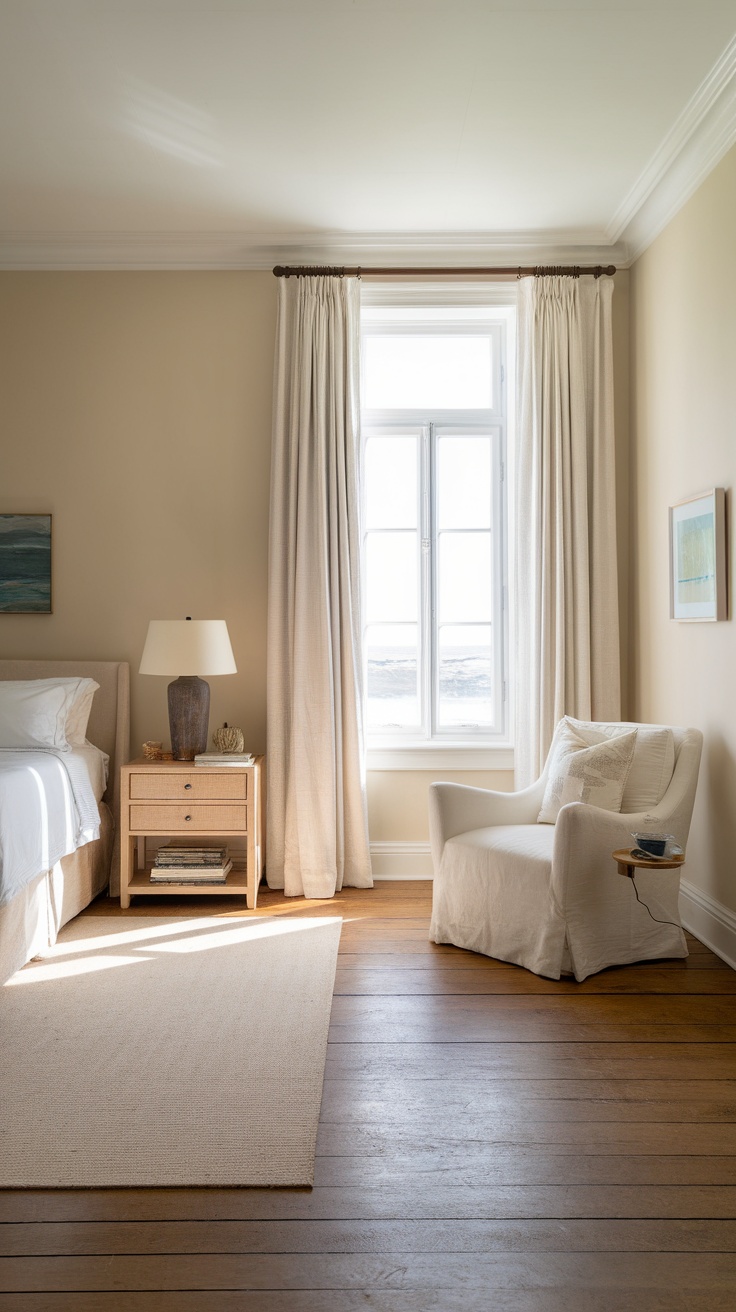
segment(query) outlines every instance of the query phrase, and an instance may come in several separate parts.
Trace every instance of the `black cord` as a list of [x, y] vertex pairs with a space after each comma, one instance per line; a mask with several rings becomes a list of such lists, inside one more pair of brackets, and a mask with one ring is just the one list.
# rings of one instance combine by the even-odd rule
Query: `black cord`
[[662, 920], [654, 917], [649, 907], [642, 900], [639, 895], [635, 880], [635, 874], [632, 873], [631, 877], [631, 881], [637, 901], [646, 909], [651, 919], [657, 923], [669, 925], [682, 930], [681, 924], [667, 920]]

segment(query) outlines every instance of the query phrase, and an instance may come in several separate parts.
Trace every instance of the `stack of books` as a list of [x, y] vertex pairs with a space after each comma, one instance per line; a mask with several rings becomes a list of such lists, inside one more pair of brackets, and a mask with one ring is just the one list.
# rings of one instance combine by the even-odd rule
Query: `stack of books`
[[195, 766], [249, 766], [254, 764], [255, 758], [252, 753], [202, 753], [195, 756], [194, 761]]
[[233, 867], [226, 847], [214, 847], [172, 846], [168, 845], [158, 850], [150, 878], [152, 883], [159, 884], [196, 885], [210, 885], [225, 884], [228, 872]]

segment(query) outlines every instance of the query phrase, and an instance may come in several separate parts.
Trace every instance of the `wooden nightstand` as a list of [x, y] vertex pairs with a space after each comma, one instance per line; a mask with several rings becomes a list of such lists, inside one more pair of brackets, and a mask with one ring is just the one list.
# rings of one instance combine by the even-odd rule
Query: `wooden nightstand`
[[[131, 895], [245, 895], [248, 909], [255, 909], [264, 858], [263, 834], [264, 830], [262, 769], [264, 758], [258, 756], [252, 766], [219, 766], [196, 767], [191, 762], [134, 760], [121, 768], [121, 866], [120, 897], [122, 909], [129, 907]], [[233, 838], [245, 839], [246, 869], [231, 869], [225, 884], [194, 888], [152, 884], [146, 869], [136, 869], [136, 839], [148, 837], [171, 837], [192, 839]]]

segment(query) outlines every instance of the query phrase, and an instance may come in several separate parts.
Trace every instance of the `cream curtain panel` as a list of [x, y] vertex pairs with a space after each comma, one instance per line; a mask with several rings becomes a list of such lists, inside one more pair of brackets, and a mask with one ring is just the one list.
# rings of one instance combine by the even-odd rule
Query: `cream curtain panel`
[[517, 788], [533, 782], [542, 772], [557, 721], [566, 713], [582, 720], [618, 720], [620, 716], [620, 683], [611, 307], [614, 281], [610, 278], [539, 277], [522, 279], [519, 285], [519, 375], [516, 522], [516, 730], [515, 757]]
[[283, 888], [287, 896], [330, 897], [345, 884], [363, 887], [372, 886], [365, 797], [362, 730], [358, 464], [359, 404], [359, 285], [357, 279], [310, 276], [280, 279], [271, 482], [269, 562], [267, 817], [268, 846], [267, 875], [269, 887]]

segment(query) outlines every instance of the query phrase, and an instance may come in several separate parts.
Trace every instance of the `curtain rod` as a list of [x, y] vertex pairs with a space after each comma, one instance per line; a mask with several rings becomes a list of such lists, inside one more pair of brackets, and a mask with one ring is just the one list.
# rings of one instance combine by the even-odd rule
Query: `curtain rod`
[[327, 276], [386, 277], [399, 276], [452, 276], [459, 278], [471, 276], [499, 277], [504, 276], [520, 278], [527, 276], [559, 276], [568, 275], [574, 277], [590, 273], [596, 278], [615, 275], [616, 269], [614, 265], [604, 266], [587, 266], [478, 267], [474, 268], [391, 267], [387, 268], [371, 267], [297, 266], [274, 266], [273, 273], [276, 277]]

